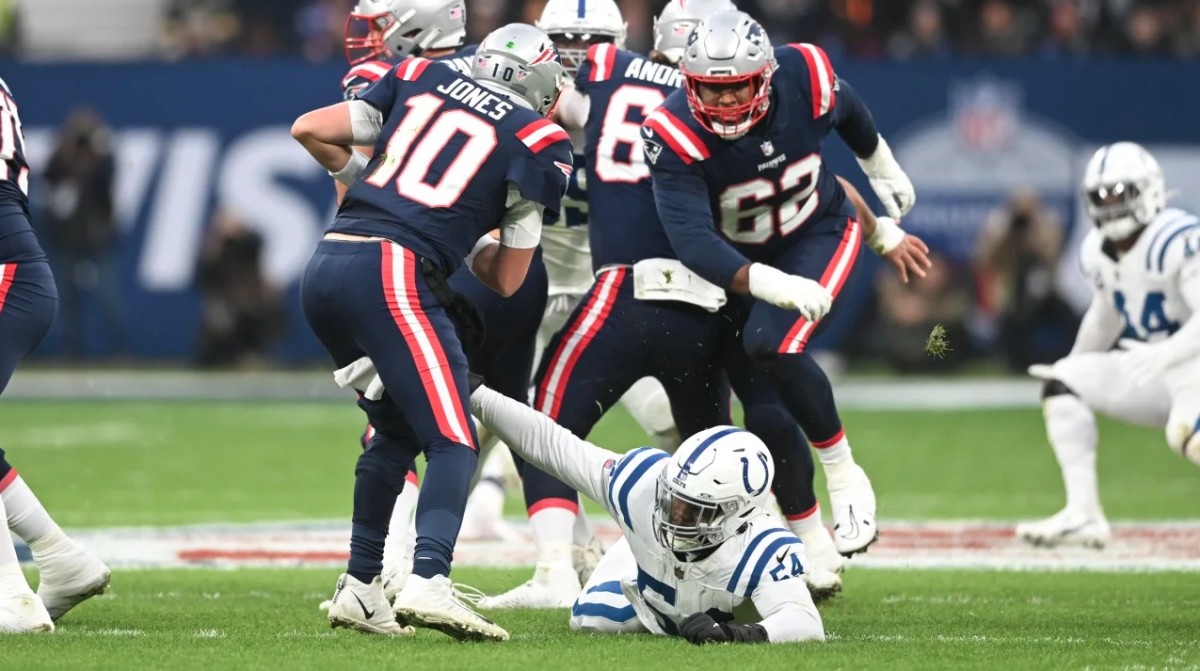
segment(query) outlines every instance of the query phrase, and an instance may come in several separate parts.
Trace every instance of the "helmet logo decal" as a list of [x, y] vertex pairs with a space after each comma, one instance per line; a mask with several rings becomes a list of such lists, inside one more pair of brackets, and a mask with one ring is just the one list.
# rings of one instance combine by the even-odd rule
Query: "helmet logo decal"
[[763, 468], [764, 474], [764, 480], [761, 486], [756, 489], [750, 484], [749, 474], [750, 462], [748, 458], [741, 457], [743, 482], [747, 493], [753, 496], [757, 496], [763, 492], [769, 484], [769, 467], [766, 457], [762, 452], [758, 452], [757, 456]]

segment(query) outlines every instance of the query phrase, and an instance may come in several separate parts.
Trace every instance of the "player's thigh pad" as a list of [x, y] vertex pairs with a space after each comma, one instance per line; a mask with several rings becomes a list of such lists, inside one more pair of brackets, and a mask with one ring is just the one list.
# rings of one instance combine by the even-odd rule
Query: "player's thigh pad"
[[1068, 387], [1089, 407], [1095, 411], [1126, 422], [1146, 426], [1163, 427], [1171, 404], [1166, 387], [1161, 381], [1145, 385], [1135, 385], [1125, 374], [1122, 360], [1127, 354], [1118, 350], [1106, 352], [1094, 352], [1072, 355], [1058, 361], [1052, 367], [1053, 376]]

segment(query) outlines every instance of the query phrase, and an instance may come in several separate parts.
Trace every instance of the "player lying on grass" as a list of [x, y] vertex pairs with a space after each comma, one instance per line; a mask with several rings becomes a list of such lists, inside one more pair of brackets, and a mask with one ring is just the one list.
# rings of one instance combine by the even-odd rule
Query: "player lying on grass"
[[1043, 410], [1048, 437], [1062, 471], [1067, 497], [1067, 507], [1050, 518], [1017, 526], [1017, 536], [1037, 546], [1078, 545], [1101, 548], [1109, 541], [1110, 529], [1099, 501], [1096, 467], [1097, 428], [1094, 411], [1139, 425], [1164, 427], [1168, 446], [1200, 466], [1200, 320], [1195, 316], [1200, 307], [1200, 218], [1167, 205], [1162, 169], [1152, 155], [1136, 143], [1120, 142], [1097, 150], [1085, 170], [1083, 190], [1088, 213], [1095, 225], [1082, 244], [1080, 258], [1083, 270], [1096, 292], [1083, 319], [1071, 354], [1052, 365], [1034, 365], [1029, 372], [1044, 381]]
[[[473, 414], [524, 459], [557, 477], [606, 508], [625, 535], [601, 560], [572, 608], [571, 629], [597, 633], [649, 633], [683, 637], [692, 642], [788, 642], [824, 640], [823, 623], [803, 579], [807, 560], [800, 540], [764, 509], [774, 472], [772, 457], [763, 442], [742, 428], [718, 426], [688, 437], [673, 456], [648, 446], [620, 455], [581, 440], [545, 416], [482, 385], [471, 394]], [[748, 601], [762, 617], [758, 622], [734, 622], [734, 610]]]

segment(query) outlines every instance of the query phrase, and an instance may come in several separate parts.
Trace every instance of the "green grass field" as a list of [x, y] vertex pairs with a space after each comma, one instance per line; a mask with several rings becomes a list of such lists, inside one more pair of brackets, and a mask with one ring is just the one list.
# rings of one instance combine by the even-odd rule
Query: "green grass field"
[[[594, 638], [570, 633], [564, 611], [497, 613], [514, 640], [498, 645], [461, 645], [430, 631], [406, 640], [382, 640], [328, 628], [315, 604], [331, 592], [337, 570], [119, 570], [110, 593], [67, 616], [53, 636], [0, 639], [0, 669], [264, 669], [457, 668], [518, 669], [563, 668], [641, 669], [670, 665], [678, 669], [917, 668], [1200, 668], [1200, 573], [1068, 573], [854, 570], [846, 576], [846, 593], [822, 607], [830, 641], [823, 645], [696, 649], [680, 641], [646, 637]], [[69, 528], [348, 517], [360, 416], [354, 407], [325, 404], [5, 402], [0, 405], [0, 445], [64, 526]], [[957, 412], [847, 412], [845, 418], [857, 456], [875, 480], [884, 532], [887, 519], [1013, 519], [1050, 514], [1062, 505], [1061, 483], [1036, 410]], [[1200, 517], [1200, 472], [1166, 450], [1160, 432], [1102, 423], [1101, 484], [1110, 519], [1184, 519]], [[525, 580], [525, 571], [463, 568], [454, 578], [492, 592]], [[614, 414], [593, 435], [594, 442], [623, 451], [640, 443], [628, 418]]]

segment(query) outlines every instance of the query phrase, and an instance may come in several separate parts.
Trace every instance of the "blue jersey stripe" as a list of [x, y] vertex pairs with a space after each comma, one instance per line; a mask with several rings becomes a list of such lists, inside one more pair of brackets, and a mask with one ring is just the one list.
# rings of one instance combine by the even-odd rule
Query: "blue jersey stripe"
[[1193, 222], [1178, 228], [1167, 237], [1161, 248], [1157, 261], [1157, 271], [1163, 273], [1166, 253], [1172, 242], [1180, 235], [1188, 231], [1200, 229], [1200, 222], [1193, 220]]
[[1159, 240], [1176, 224], [1183, 221], [1189, 217], [1188, 213], [1177, 212], [1172, 216], [1166, 220], [1156, 233], [1147, 248], [1147, 254], [1145, 267], [1147, 271], [1151, 271], [1154, 252], [1157, 247]]
[[617, 491], [617, 483], [619, 478], [640, 455], [652, 449], [648, 447], [637, 448], [628, 453], [617, 463], [609, 477], [608, 491], [607, 494], [610, 506], [613, 511], [619, 510], [618, 506]]
[[789, 545], [802, 544], [798, 538], [792, 537], [782, 537], [774, 540], [765, 550], [761, 555], [752, 572], [751, 577], [743, 594], [745, 597], [749, 598], [757, 587], [761, 579], [764, 570], [767, 564], [780, 549]]
[[764, 540], [773, 535], [789, 533], [785, 529], [777, 527], [760, 532], [751, 542], [742, 556], [727, 586], [726, 591], [733, 593], [737, 593], [736, 588], [747, 565], [754, 553], [756, 549]]
[[576, 603], [572, 610], [572, 615], [578, 617], [599, 617], [617, 623], [624, 623], [636, 617], [634, 606], [617, 607], [596, 603], [584, 602], [586, 603]]
[[600, 583], [586, 590], [586, 593], [593, 593], [600, 592], [622, 594], [623, 592], [619, 581], [614, 580]]
[[639, 591], [643, 591], [648, 587], [657, 592], [670, 605], [674, 606], [676, 602], [676, 589], [662, 582], [646, 572], [639, 565], [637, 576], [637, 583]]
[[668, 458], [664, 452], [656, 452], [643, 460], [625, 480], [618, 493], [618, 506], [621, 512], [624, 523], [628, 529], [633, 530], [628, 507], [628, 498], [634, 486], [652, 466], [662, 460]]

